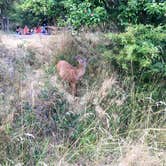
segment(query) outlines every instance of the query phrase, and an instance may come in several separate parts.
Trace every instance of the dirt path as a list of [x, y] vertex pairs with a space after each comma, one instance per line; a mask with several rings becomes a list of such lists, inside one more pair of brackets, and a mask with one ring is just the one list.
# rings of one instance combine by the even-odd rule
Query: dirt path
[[1, 39], [3, 44], [9, 49], [17, 49], [19, 45], [24, 44], [32, 44], [41, 48], [42, 46], [43, 48], [42, 41], [46, 41], [50, 39], [51, 37], [52, 36], [44, 35], [37, 34], [31, 35], [24, 35], [8, 34], [1, 34]]

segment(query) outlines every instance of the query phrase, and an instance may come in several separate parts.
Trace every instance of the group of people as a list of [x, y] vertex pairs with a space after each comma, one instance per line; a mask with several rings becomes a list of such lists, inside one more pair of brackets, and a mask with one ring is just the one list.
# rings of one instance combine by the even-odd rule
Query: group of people
[[25, 25], [25, 27], [23, 29], [19, 26], [17, 26], [16, 31], [17, 34], [20, 35], [25, 35], [38, 34], [42, 33], [43, 34], [48, 34], [48, 31], [46, 26], [45, 25], [41, 26], [39, 26], [29, 29], [27, 25]]

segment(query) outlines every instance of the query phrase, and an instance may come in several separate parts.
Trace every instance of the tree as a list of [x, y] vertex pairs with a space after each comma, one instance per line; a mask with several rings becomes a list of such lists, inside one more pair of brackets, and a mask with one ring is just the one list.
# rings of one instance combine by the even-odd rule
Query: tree
[[63, 6], [61, 2], [61, 0], [26, 0], [24, 1], [16, 2], [13, 8], [13, 12], [11, 12], [11, 17], [13, 21], [18, 22], [23, 25], [27, 24], [28, 25], [33, 26], [39, 24], [47, 23], [52, 24], [56, 22], [56, 18], [57, 18], [61, 15], [63, 15], [64, 9], [63, 11]]
[[8, 11], [12, 5], [12, 2], [13, 4], [14, 0], [0, 0], [0, 15], [1, 17], [7, 14], [8, 12]]
[[94, 1], [86, 0], [82, 1], [70, 0], [66, 0], [63, 2], [65, 7], [67, 11], [67, 23], [71, 25], [75, 28], [78, 29], [84, 26], [90, 26], [97, 25], [102, 22], [106, 20], [107, 16], [107, 13], [104, 7], [104, 4], [102, 0]]

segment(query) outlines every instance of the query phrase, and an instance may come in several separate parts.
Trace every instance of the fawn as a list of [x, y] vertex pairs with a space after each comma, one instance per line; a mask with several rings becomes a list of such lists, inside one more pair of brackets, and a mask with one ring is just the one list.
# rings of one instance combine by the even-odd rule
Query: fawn
[[87, 64], [87, 59], [79, 56], [76, 56], [75, 58], [77, 61], [79, 63], [77, 67], [73, 66], [66, 61], [65, 60], [61, 60], [57, 63], [56, 67], [59, 75], [63, 80], [69, 82], [69, 85], [71, 89], [73, 97], [74, 96], [76, 96], [77, 92], [76, 84], [78, 83], [78, 82], [82, 77], [85, 73]]

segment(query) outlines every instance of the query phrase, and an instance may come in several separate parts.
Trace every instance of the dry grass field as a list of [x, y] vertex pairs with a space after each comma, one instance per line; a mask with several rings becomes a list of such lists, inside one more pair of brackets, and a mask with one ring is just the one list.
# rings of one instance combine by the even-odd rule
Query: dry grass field
[[[18, 36], [11, 34], [5, 34], [0, 31], [0, 165], [5, 166], [5, 165], [30, 166], [34, 165], [43, 166], [115, 166], [164, 166], [166, 163], [166, 130], [165, 126], [166, 114], [166, 105], [165, 101], [157, 101], [152, 99], [150, 94], [142, 93], [138, 93], [135, 83], [127, 79], [122, 80], [115, 70], [105, 58], [101, 55], [102, 45], [107, 44], [107, 41], [101, 33], [82, 33], [76, 36], [67, 31], [60, 31], [53, 35], [47, 36], [36, 35], [30, 36]], [[74, 58], [78, 53], [90, 59], [85, 75], [78, 85], [78, 97], [73, 97], [70, 93], [68, 84], [63, 85], [61, 80], [57, 73], [55, 66], [59, 59], [64, 59], [76, 66]], [[153, 112], [154, 107], [157, 109]]]

